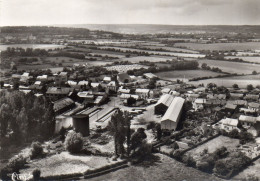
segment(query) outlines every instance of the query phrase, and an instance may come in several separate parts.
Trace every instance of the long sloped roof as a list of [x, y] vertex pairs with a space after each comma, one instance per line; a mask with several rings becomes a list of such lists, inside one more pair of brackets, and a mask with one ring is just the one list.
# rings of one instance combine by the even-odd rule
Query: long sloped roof
[[156, 105], [161, 104], [163, 104], [167, 106], [168, 108], [172, 102], [174, 98], [174, 97], [169, 94], [165, 94], [161, 96]]
[[186, 100], [180, 97], [175, 97], [172, 102], [170, 106], [167, 110], [163, 117], [162, 116], [162, 121], [166, 120], [170, 120], [176, 122], [177, 122], [177, 119], [180, 113], [182, 108], [185, 101]]
[[73, 104], [74, 104], [74, 101], [72, 99], [68, 98], [65, 98], [58, 100], [55, 102], [54, 103], [54, 107], [53, 107], [55, 112], [56, 112], [64, 108]]

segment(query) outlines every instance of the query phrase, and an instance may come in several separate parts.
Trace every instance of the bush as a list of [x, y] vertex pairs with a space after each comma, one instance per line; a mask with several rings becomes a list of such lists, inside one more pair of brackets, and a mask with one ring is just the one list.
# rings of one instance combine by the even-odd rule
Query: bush
[[34, 169], [32, 173], [34, 181], [35, 180], [39, 180], [40, 179], [41, 171], [38, 169]]
[[147, 130], [149, 130], [155, 128], [156, 123], [153, 121], [151, 123], [150, 121], [147, 125]]
[[209, 170], [209, 166], [208, 162], [203, 161], [199, 161], [196, 163], [196, 167], [200, 170], [205, 172], [209, 172], [208, 173], [212, 170]]
[[30, 158], [33, 159], [40, 157], [43, 155], [43, 149], [41, 145], [41, 143], [37, 142], [33, 142], [31, 146], [32, 148], [31, 149], [31, 153]]
[[13, 171], [11, 172], [17, 172], [24, 167], [24, 166], [26, 162], [26, 157], [25, 159], [22, 155], [18, 155], [18, 156], [11, 158], [7, 166], [9, 168]]
[[185, 155], [182, 159], [182, 160], [187, 166], [191, 167], [195, 167], [196, 166], [196, 162], [195, 161], [191, 155]]
[[79, 133], [77, 133], [73, 131], [73, 132], [68, 133], [68, 135], [66, 137], [65, 142], [65, 146], [67, 150], [71, 153], [80, 153], [82, 149], [83, 145], [83, 138], [81, 134]]

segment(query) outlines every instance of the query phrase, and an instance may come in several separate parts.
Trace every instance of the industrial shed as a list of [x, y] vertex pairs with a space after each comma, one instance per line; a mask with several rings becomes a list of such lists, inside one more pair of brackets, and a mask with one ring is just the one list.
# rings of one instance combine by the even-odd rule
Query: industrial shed
[[61, 99], [53, 103], [54, 104], [53, 107], [55, 114], [56, 115], [60, 114], [69, 110], [75, 107], [75, 104], [73, 100], [69, 98], [64, 98], [62, 99]]
[[178, 123], [180, 119], [183, 107], [185, 101], [186, 100], [180, 97], [175, 97], [164, 115], [161, 120], [161, 128], [163, 129], [172, 130], [176, 130]]
[[168, 94], [165, 94], [161, 96], [154, 108], [154, 114], [161, 115], [163, 115], [165, 113], [172, 102], [174, 98], [174, 97]]

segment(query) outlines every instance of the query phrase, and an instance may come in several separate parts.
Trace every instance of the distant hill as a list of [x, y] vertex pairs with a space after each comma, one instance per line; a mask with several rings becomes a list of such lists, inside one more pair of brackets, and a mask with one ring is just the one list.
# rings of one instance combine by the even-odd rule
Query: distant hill
[[247, 33], [260, 34], [260, 25], [231, 26], [227, 25], [206, 25], [202, 26], [180, 25], [159, 25], [137, 24], [78, 24], [72, 25], [74, 24], [67, 25], [63, 24], [65, 25], [54, 25], [52, 26], [64, 27], [85, 28], [89, 29], [90, 30], [99, 30], [128, 34], [147, 34], [168, 33], [201, 33], [205, 32], [210, 33]]

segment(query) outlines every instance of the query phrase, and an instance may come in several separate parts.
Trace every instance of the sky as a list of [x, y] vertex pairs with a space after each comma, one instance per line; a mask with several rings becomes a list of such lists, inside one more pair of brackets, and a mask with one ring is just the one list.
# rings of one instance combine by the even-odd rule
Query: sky
[[183, 25], [260, 25], [260, 0], [0, 0], [0, 26], [36, 25], [72, 24], [160, 24]]

